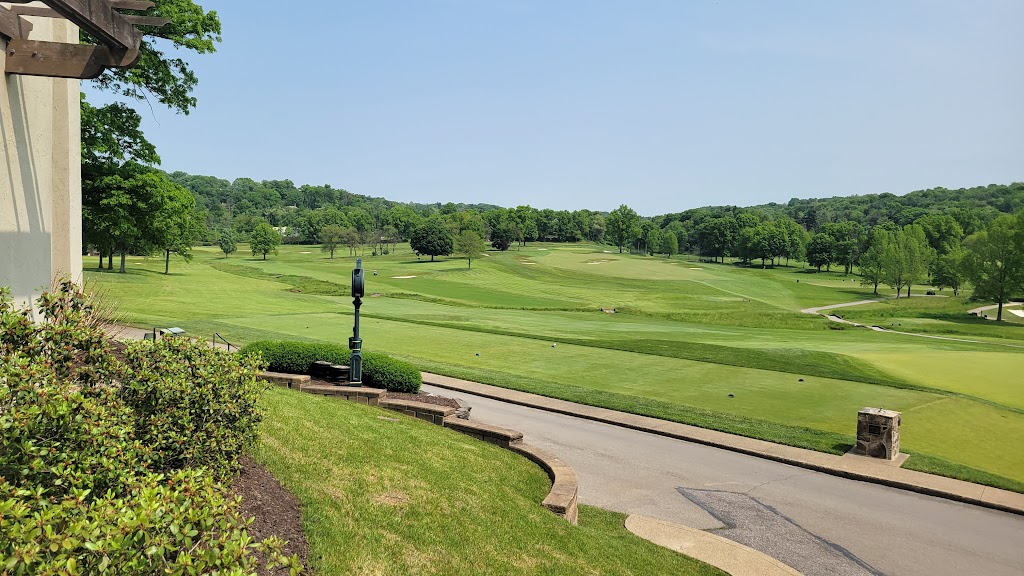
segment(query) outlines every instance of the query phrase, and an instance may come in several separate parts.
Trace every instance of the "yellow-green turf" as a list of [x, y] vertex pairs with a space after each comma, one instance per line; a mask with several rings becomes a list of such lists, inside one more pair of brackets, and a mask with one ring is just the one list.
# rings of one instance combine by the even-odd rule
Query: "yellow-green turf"
[[[544, 244], [503, 253], [489, 252], [467, 269], [465, 260], [418, 258], [400, 244], [396, 254], [365, 258], [368, 297], [363, 301], [365, 346], [396, 354], [428, 369], [674, 419], [833, 452], [852, 442], [856, 410], [869, 405], [905, 411], [904, 446], [912, 452], [1008, 479], [965, 478], [1018, 489], [1024, 481], [1024, 460], [1012, 457], [1024, 443], [1024, 391], [1019, 384], [1024, 363], [1024, 324], [970, 319], [965, 310], [981, 304], [958, 298], [915, 298], [836, 310], [841, 316], [905, 329], [928, 324], [928, 333], [983, 341], [971, 343], [881, 333], [838, 325], [799, 309], [873, 298], [870, 288], [839, 272], [817, 274], [801, 265], [764, 270], [700, 262], [691, 257], [667, 259], [621, 254], [605, 246]], [[86, 277], [119, 302], [133, 324], [145, 327], [175, 324], [207, 339], [215, 331], [236, 344], [268, 337], [344, 342], [351, 330], [351, 298], [345, 295], [354, 257], [327, 258], [316, 247], [286, 246], [265, 261], [237, 255], [227, 259], [211, 248], [199, 248], [194, 263], [172, 262], [172, 275], [164, 276], [160, 259], [130, 258], [128, 275], [87, 270]]]

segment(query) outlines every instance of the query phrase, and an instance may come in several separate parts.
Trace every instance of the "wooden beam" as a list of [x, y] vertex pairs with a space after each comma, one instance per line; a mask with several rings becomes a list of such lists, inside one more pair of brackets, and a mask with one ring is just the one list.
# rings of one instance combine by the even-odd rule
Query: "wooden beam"
[[155, 3], [150, 1], [138, 0], [108, 0], [111, 5], [116, 9], [139, 11], [147, 11], [155, 7]]
[[33, 27], [31, 23], [5, 7], [0, 6], [0, 34], [12, 39], [27, 38]]
[[102, 74], [106, 67], [114, 65], [115, 60], [106, 46], [69, 44], [17, 39], [9, 42], [6, 51], [6, 73], [13, 74], [64, 78], [90, 79], [95, 78]]
[[[155, 3], [147, 0], [108, 0], [108, 3], [115, 9], [139, 11], [147, 11], [155, 7]], [[25, 4], [33, 2], [38, 0], [1, 0], [7, 3], [16, 4]], [[47, 2], [45, 0], [40, 1]]]
[[114, 50], [120, 49], [129, 51], [138, 49], [141, 43], [142, 37], [141, 33], [119, 13], [114, 11], [113, 7], [108, 0], [42, 0], [51, 8]]
[[64, 18], [51, 8], [45, 7], [14, 5], [10, 10], [16, 14], [22, 16], [26, 16], [50, 18]]
[[159, 28], [171, 23], [171, 18], [154, 16], [147, 16], [126, 14], [122, 16], [130, 23], [135, 26], [143, 26]]

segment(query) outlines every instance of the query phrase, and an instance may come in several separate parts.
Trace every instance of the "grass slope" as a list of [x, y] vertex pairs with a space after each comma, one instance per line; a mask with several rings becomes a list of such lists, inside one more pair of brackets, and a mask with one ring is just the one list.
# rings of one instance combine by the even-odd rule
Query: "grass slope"
[[310, 543], [310, 561], [316, 573], [324, 576], [358, 574], [553, 574], [643, 574], [722, 575], [717, 569], [635, 537], [623, 528], [624, 515], [581, 506], [579, 527], [573, 527], [540, 506], [550, 486], [546, 475], [536, 466], [520, 456], [449, 430], [374, 408], [276, 388], [266, 396], [267, 416], [261, 428], [261, 444], [254, 455], [302, 502], [304, 531]]

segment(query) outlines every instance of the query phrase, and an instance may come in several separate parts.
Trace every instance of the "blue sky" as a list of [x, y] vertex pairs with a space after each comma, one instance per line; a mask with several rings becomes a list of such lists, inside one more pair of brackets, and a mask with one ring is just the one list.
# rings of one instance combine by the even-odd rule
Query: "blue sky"
[[556, 208], [609, 210], [625, 202], [647, 216], [710, 204], [755, 204], [792, 198], [908, 191], [937, 186], [953, 188], [1024, 180], [1024, 34], [1024, 1], [834, 1], [752, 2], [701, 0], [689, 1], [453, 0], [304, 2], [209, 0], [201, 4], [220, 13], [225, 38], [216, 55], [187, 55], [200, 78], [198, 109], [187, 117], [141, 104], [146, 134], [157, 146], [167, 171], [323, 184], [400, 201], [482, 202]]

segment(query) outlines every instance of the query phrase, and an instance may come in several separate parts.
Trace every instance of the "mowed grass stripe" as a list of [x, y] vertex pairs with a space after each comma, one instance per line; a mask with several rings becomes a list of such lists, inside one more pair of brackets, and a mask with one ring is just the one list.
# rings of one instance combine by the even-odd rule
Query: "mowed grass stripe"
[[[833, 353], [807, 350], [781, 348], [770, 351], [691, 342], [648, 340], [587, 340], [548, 336], [502, 330], [481, 325], [454, 324], [375, 314], [372, 316], [394, 321], [551, 341], [705, 362], [868, 383], [895, 387], [931, 391], [927, 388], [914, 385], [888, 374], [854, 358]], [[249, 278], [259, 278], [287, 283], [306, 294], [343, 295], [345, 287], [339, 284], [303, 276], [285, 275], [274, 275], [249, 266], [221, 263], [213, 263], [215, 269]], [[421, 299], [428, 302], [453, 305], [459, 305], [460, 301], [432, 299], [411, 294], [396, 294], [401, 298]], [[515, 309], [514, 305], [497, 307], [503, 309]]]

